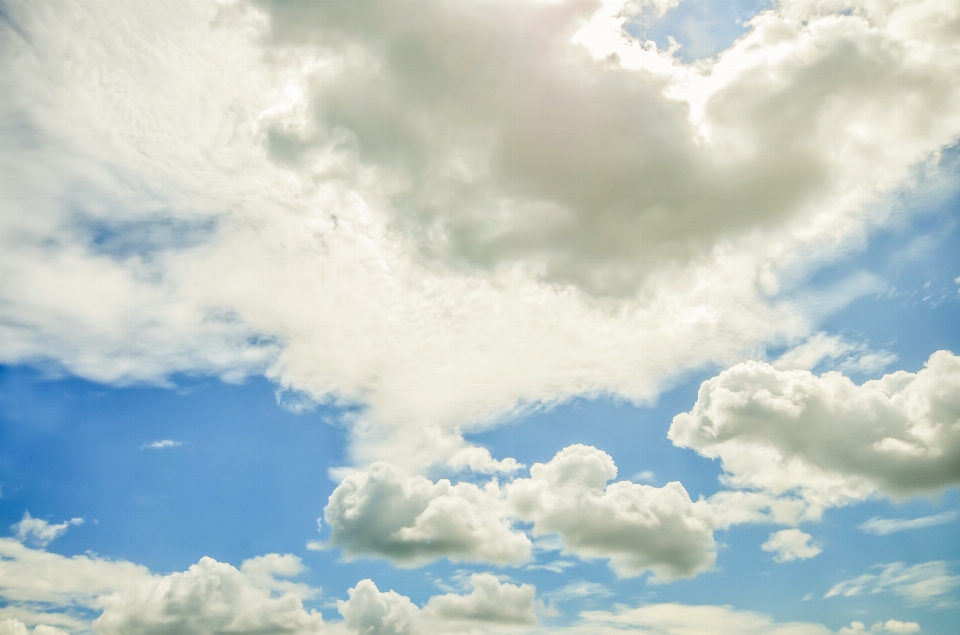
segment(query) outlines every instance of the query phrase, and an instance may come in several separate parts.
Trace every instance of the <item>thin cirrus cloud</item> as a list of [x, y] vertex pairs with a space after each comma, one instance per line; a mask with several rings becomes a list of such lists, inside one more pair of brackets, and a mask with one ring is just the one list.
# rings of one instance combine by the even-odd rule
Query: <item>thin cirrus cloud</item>
[[934, 515], [911, 519], [891, 518], [884, 518], [874, 517], [858, 526], [861, 531], [876, 535], [887, 535], [904, 531], [919, 529], [940, 525], [954, 521], [959, 515], [955, 512], [951, 511]]
[[830, 588], [824, 598], [851, 597], [866, 593], [892, 593], [903, 598], [910, 604], [917, 606], [930, 606], [942, 608], [955, 606], [956, 602], [951, 596], [952, 590], [960, 586], [960, 576], [951, 574], [951, 564], [944, 561], [932, 561], [913, 565], [898, 562], [871, 567], [874, 573], [866, 573], [860, 576], [839, 582]]

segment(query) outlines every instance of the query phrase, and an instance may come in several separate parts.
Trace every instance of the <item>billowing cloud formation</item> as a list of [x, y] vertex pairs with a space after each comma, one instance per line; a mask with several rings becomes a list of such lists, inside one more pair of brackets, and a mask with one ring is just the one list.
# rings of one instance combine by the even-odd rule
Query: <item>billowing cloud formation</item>
[[518, 478], [502, 488], [494, 481], [481, 488], [469, 483], [432, 482], [421, 476], [407, 476], [387, 464], [375, 464], [368, 470], [347, 477], [334, 491], [325, 510], [325, 520], [334, 530], [326, 546], [340, 547], [348, 556], [371, 555], [388, 558], [402, 565], [417, 565], [443, 556], [455, 560], [478, 560], [501, 564], [516, 564], [530, 559], [531, 543], [524, 533], [512, 527], [512, 520], [533, 522], [533, 535], [559, 534], [565, 551], [586, 558], [606, 558], [620, 576], [634, 576], [651, 569], [659, 581], [691, 576], [712, 566], [716, 556], [711, 524], [704, 520], [680, 483], [672, 482], [661, 488], [624, 481], [608, 484], [618, 473], [610, 456], [594, 447], [575, 445], [561, 450], [549, 463], [531, 466], [529, 478]]
[[739, 364], [703, 383], [692, 411], [675, 416], [668, 435], [676, 445], [693, 448], [704, 456], [721, 459], [727, 484], [778, 494], [796, 491], [823, 504], [839, 504], [852, 499], [863, 499], [875, 491], [894, 496], [936, 491], [960, 483], [960, 357], [944, 350], [933, 354], [919, 373], [897, 372], [858, 386], [837, 371], [817, 376], [805, 371], [779, 371], [766, 363], [750, 362]]
[[840, 596], [847, 597], [868, 593], [891, 592], [902, 597], [912, 604], [920, 606], [926, 605], [942, 607], [955, 605], [955, 601], [948, 596], [952, 590], [960, 585], [960, 576], [951, 575], [949, 564], [940, 560], [913, 565], [907, 565], [901, 562], [875, 566], [876, 573], [869, 573], [838, 583], [831, 588], [824, 597], [828, 598]]
[[0, 302], [2, 362], [53, 362], [78, 375], [105, 382], [160, 381], [178, 371], [213, 373], [232, 379], [259, 372], [306, 396], [367, 405], [351, 422], [350, 460], [361, 467], [392, 456], [410, 469], [448, 460], [464, 449], [461, 432], [522, 405], [606, 392], [637, 401], [653, 398], [669, 376], [704, 363], [730, 364], [769, 340], [793, 340], [810, 332], [809, 317], [780, 297], [780, 266], [804, 265], [862, 230], [867, 202], [905, 181], [911, 169], [957, 138], [960, 64], [949, 27], [958, 8], [935, 0], [900, 6], [869, 2], [839, 3], [831, 14], [818, 3], [789, 2], [754, 19], [747, 35], [710, 63], [689, 66], [626, 35], [620, 6], [572, 2], [423, 2], [408, 12], [373, 1], [348, 3], [74, 3], [70, 12], [42, 2], [7, 2], [3, 21], [1, 175], [4, 194]]
[[470, 577], [473, 591], [468, 595], [449, 594], [432, 597], [421, 610], [407, 598], [393, 591], [381, 592], [371, 580], [364, 580], [348, 591], [350, 599], [337, 603], [348, 629], [364, 635], [440, 635], [448, 633], [504, 633], [529, 631], [525, 627], [536, 623], [534, 587], [526, 584], [516, 585], [502, 583], [492, 574], [475, 574]]
[[574, 445], [563, 449], [549, 463], [533, 465], [530, 479], [517, 479], [506, 487], [507, 496], [519, 518], [532, 521], [534, 535], [558, 533], [562, 539], [564, 551], [586, 558], [608, 558], [613, 569], [621, 576], [637, 575], [647, 570], [653, 570], [657, 580], [689, 577], [712, 566], [716, 556], [711, 525], [698, 515], [686, 491], [679, 482], [671, 482], [661, 488], [625, 481], [608, 484], [618, 473], [610, 455], [593, 447]]
[[256, 635], [267, 633], [298, 635], [316, 635], [322, 632], [323, 622], [320, 613], [304, 610], [300, 596], [292, 591], [275, 598], [271, 593], [271, 573], [283, 575], [298, 573], [301, 567], [296, 559], [277, 557], [255, 561], [252, 567], [256, 575], [250, 576], [229, 565], [205, 557], [184, 572], [152, 578], [139, 584], [133, 584], [116, 593], [101, 599], [103, 613], [95, 622], [95, 630], [102, 635], [204, 635], [217, 632]]
[[774, 560], [780, 563], [812, 558], [822, 552], [820, 545], [810, 542], [813, 537], [797, 529], [786, 529], [771, 534], [768, 539], [761, 547], [764, 551], [775, 552]]
[[20, 542], [30, 542], [42, 547], [64, 534], [70, 526], [80, 525], [84, 522], [82, 518], [74, 518], [58, 524], [51, 524], [42, 519], [34, 518], [26, 510], [22, 520], [11, 526]]
[[374, 555], [388, 558], [402, 565], [417, 565], [439, 557], [447, 557], [456, 560], [487, 561], [500, 564], [524, 562], [530, 555], [531, 543], [525, 535], [512, 529], [504, 518], [506, 510], [494, 481], [482, 488], [470, 483], [451, 484], [446, 478], [435, 483], [419, 475], [408, 476], [388, 464], [377, 462], [366, 471], [348, 476], [333, 492], [324, 511], [325, 520], [332, 530], [329, 546], [340, 547], [349, 556]]

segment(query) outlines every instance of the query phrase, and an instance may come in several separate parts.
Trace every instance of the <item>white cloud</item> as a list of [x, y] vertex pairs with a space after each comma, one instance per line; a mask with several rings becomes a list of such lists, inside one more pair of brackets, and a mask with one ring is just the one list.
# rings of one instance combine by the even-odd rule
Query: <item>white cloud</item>
[[184, 572], [152, 577], [124, 587], [116, 592], [100, 599], [104, 611], [93, 624], [98, 635], [205, 635], [212, 632], [227, 632], [239, 634], [288, 633], [292, 635], [317, 635], [325, 630], [320, 613], [303, 609], [300, 595], [291, 591], [278, 596], [273, 595], [273, 574], [287, 575], [299, 572], [299, 561], [294, 558], [273, 555], [260, 558], [238, 570], [230, 565], [205, 557]]
[[941, 561], [933, 561], [914, 565], [907, 565], [901, 562], [873, 566], [877, 573], [866, 574], [838, 583], [831, 588], [824, 597], [849, 597], [867, 593], [891, 592], [902, 597], [912, 604], [919, 606], [951, 606], [956, 603], [948, 595], [952, 590], [960, 585], [960, 576], [950, 575], [948, 563]]
[[841, 628], [838, 635], [852, 635], [872, 633], [886, 633], [905, 634], [916, 633], [921, 631], [919, 624], [915, 622], [903, 622], [896, 620], [889, 620], [885, 622], [875, 622], [869, 629], [861, 622], [852, 622], [850, 627]]
[[164, 449], [182, 446], [184, 444], [179, 441], [164, 439], [146, 443], [141, 446], [141, 449]]
[[640, 632], [651, 635], [729, 635], [733, 633], [740, 635], [832, 635], [832, 631], [819, 624], [804, 622], [777, 623], [769, 616], [760, 613], [735, 610], [727, 607], [686, 605], [670, 603], [663, 603], [634, 608], [622, 608], [612, 611], [589, 611], [581, 613], [580, 624], [564, 629], [559, 629], [558, 633], [565, 635], [609, 635]]
[[[105, 382], [161, 381], [179, 371], [214, 373], [232, 380], [256, 372], [313, 398], [366, 405], [351, 423], [350, 461], [360, 466], [387, 459], [414, 469], [459, 455], [463, 432], [524, 405], [603, 393], [638, 401], [653, 399], [669, 377], [702, 364], [730, 364], [769, 342], [795, 341], [811, 330], [806, 310], [773, 296], [791, 283], [780, 274], [857, 242], [865, 220], [883, 222], [883, 214], [864, 204], [904, 183], [913, 169], [960, 133], [960, 62], [947, 27], [957, 8], [934, 0], [903, 7], [866, 3], [845, 15], [827, 15], [805, 3], [787, 3], [754, 19], [747, 35], [708, 65], [687, 66], [624, 35], [621, 9], [610, 4], [594, 22], [581, 3], [417, 3], [417, 21], [381, 20], [377, 2], [358, 2], [337, 16], [324, 3], [244, 4], [185, 2], [170, 11], [158, 4], [95, 1], [60, 11], [55, 3], [9, 3], [8, 19], [25, 38], [11, 33], [3, 52], [3, 117], [12, 123], [0, 149], [4, 191], [1, 336], [5, 363], [54, 362], [79, 375]], [[570, 39], [587, 23], [579, 37], [599, 58], [616, 51], [623, 65], [593, 59]], [[466, 459], [463, 465], [482, 471], [513, 468]]]
[[518, 564], [530, 558], [531, 542], [523, 533], [512, 529], [506, 518], [506, 509], [495, 481], [482, 488], [466, 482], [453, 485], [446, 478], [435, 483], [419, 475], [407, 475], [389, 464], [376, 463], [367, 470], [347, 476], [334, 490], [324, 511], [325, 521], [333, 530], [326, 547], [340, 547], [348, 557], [370, 555], [389, 558], [401, 566], [416, 566], [437, 558], [446, 557], [456, 561], [485, 561], [500, 564]]
[[15, 619], [7, 619], [0, 621], [0, 635], [68, 635], [66, 632], [51, 626], [41, 624], [29, 629], [21, 622]]
[[712, 528], [677, 481], [660, 488], [624, 481], [608, 484], [616, 475], [616, 467], [608, 454], [589, 446], [575, 445], [561, 450], [550, 462], [530, 467], [530, 478], [518, 478], [501, 488], [495, 480], [482, 487], [463, 482], [453, 485], [445, 478], [435, 483], [419, 475], [408, 476], [389, 464], [379, 463], [364, 471], [347, 476], [331, 495], [324, 516], [333, 531], [327, 544], [311, 543], [313, 549], [340, 547], [349, 558], [365, 555], [384, 557], [402, 566], [417, 566], [441, 557], [505, 564], [519, 564], [530, 560], [532, 544], [525, 534], [512, 526], [515, 520], [531, 522], [534, 537], [557, 534], [562, 542], [550, 547], [584, 558], [605, 558], [620, 576], [635, 576], [652, 569], [657, 581], [692, 576], [711, 567], [716, 557]]
[[364, 580], [348, 591], [350, 599], [338, 602], [338, 609], [343, 616], [347, 629], [366, 635], [441, 635], [449, 633], [496, 633], [527, 632], [527, 626], [536, 624], [534, 587], [526, 584], [518, 585], [502, 583], [492, 574], [473, 574], [471, 578], [472, 592], [467, 595], [449, 594], [432, 597], [421, 610], [407, 598], [393, 591], [381, 592], [371, 580]]
[[699, 516], [685, 489], [676, 481], [659, 488], [626, 481], [607, 483], [616, 477], [617, 469], [611, 457], [598, 449], [578, 444], [562, 449], [549, 463], [532, 465], [530, 479], [516, 479], [504, 488], [517, 518], [532, 521], [534, 536], [556, 533], [563, 539], [563, 551], [584, 558], [606, 558], [618, 576], [632, 576], [652, 569], [655, 580], [663, 581], [681, 577], [690, 577], [713, 566], [716, 555], [711, 525]]
[[11, 526], [15, 533], [18, 540], [22, 542], [29, 542], [43, 547], [64, 534], [70, 526], [82, 525], [84, 521], [82, 518], [74, 518], [58, 524], [52, 524], [42, 519], [32, 517], [26, 510], [22, 519]]
[[933, 353], [922, 370], [916, 373], [899, 371], [859, 385], [834, 371], [817, 376], [805, 371], [781, 371], [761, 362], [740, 363], [702, 384], [695, 407], [675, 417], [668, 435], [677, 446], [692, 448], [704, 456], [721, 459], [727, 484], [777, 495], [794, 492], [815, 508], [866, 498], [876, 491], [896, 497], [937, 491], [960, 483], [960, 358], [947, 351]]
[[820, 332], [813, 335], [801, 344], [787, 351], [771, 363], [778, 370], [813, 370], [818, 367], [825, 366], [827, 370], [838, 370], [845, 373], [868, 374], [878, 373], [897, 360], [896, 355], [884, 350], [873, 351], [864, 344], [848, 342], [840, 336]]
[[774, 561], [781, 563], [812, 558], [819, 554], [822, 550], [820, 545], [816, 543], [811, 543], [812, 536], [797, 529], [788, 529], [771, 533], [768, 539], [761, 547], [764, 551], [775, 552]]
[[951, 522], [957, 518], [957, 512], [944, 512], [944, 513], [912, 519], [903, 519], [895, 518], [891, 519], [874, 517], [858, 526], [863, 532], [878, 535], [886, 535], [899, 532], [929, 527]]

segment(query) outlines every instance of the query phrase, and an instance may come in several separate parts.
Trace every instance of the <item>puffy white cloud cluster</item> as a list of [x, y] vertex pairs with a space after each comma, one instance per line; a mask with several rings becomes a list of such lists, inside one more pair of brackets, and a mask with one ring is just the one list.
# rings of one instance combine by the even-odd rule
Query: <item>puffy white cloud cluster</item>
[[578, 444], [562, 449], [549, 463], [532, 465], [530, 479], [517, 479], [505, 487], [506, 495], [518, 518], [533, 522], [533, 535], [557, 533], [562, 538], [564, 551], [585, 558], [607, 558], [619, 576], [632, 576], [652, 569], [655, 580], [668, 580], [679, 577], [690, 577], [712, 566], [716, 556], [711, 524], [698, 514], [687, 492], [679, 482], [672, 482], [660, 488], [628, 481], [608, 482], [616, 478], [617, 470], [612, 458], [601, 450]]
[[37, 625], [31, 629], [18, 620], [14, 619], [7, 619], [0, 622], [0, 635], [69, 635], [64, 631], [47, 625], [41, 624]]
[[715, 507], [738, 507], [745, 517], [763, 508], [783, 507], [771, 516], [797, 520], [815, 518], [824, 507], [864, 499], [877, 492], [896, 497], [935, 492], [960, 483], [960, 358], [946, 350], [934, 353], [918, 373], [900, 371], [858, 385], [836, 371], [817, 376], [807, 371], [781, 371], [761, 362], [740, 363], [702, 384], [695, 407], [675, 417], [668, 435], [677, 446], [693, 448], [703, 456], [722, 460], [725, 484], [749, 491], [720, 493], [712, 501]]
[[332, 529], [331, 539], [321, 547], [340, 547], [349, 557], [367, 555], [388, 558], [401, 565], [415, 565], [442, 557], [458, 560], [479, 560], [501, 564], [526, 562], [531, 556], [531, 540], [512, 524], [517, 520], [531, 522], [533, 536], [556, 534], [561, 538], [564, 552], [587, 558], [606, 558], [619, 576], [634, 576], [652, 569], [658, 581], [691, 576], [712, 566], [716, 555], [711, 526], [679, 483], [674, 482], [660, 488], [624, 481], [607, 484], [618, 474], [612, 458], [600, 449], [575, 444], [560, 451], [549, 463], [532, 465], [529, 478], [518, 478], [503, 487], [493, 480], [482, 488], [469, 483], [451, 484], [445, 479], [435, 483], [419, 475], [407, 475], [386, 464], [375, 464], [367, 470], [348, 476], [334, 491], [325, 510], [325, 519]]
[[[99, 635], [202, 635], [219, 632], [255, 635], [269, 633], [297, 635], [318, 635], [325, 632], [321, 614], [303, 609], [301, 595], [296, 588], [278, 596], [273, 595], [273, 574], [294, 575], [302, 569], [298, 559], [273, 555], [256, 560], [239, 570], [230, 565], [205, 557], [184, 572], [152, 577], [137, 584], [125, 584], [113, 594], [100, 598], [103, 612], [93, 625]], [[312, 590], [303, 588], [307, 596], [312, 595]]]
[[[746, 36], [710, 62], [690, 66], [625, 34], [623, 4], [567, 2], [423, 2], [386, 5], [376, 0], [348, 3], [96, 2], [73, 3], [13, 2], [5, 4], [0, 151], [3, 192], [0, 327], [4, 363], [54, 362], [77, 374], [105, 382], [158, 381], [177, 371], [214, 373], [232, 379], [259, 372], [308, 397], [364, 404], [351, 426], [351, 460], [362, 467], [380, 459], [415, 467], [448, 460], [464, 450], [461, 432], [522, 405], [606, 392], [637, 401], [653, 398], [669, 376], [704, 363], [731, 364], [768, 341], [800, 338], [810, 330], [808, 315], [777, 296], [782, 266], [799, 266], [856, 237], [871, 209], [863, 205], [897, 185], [960, 133], [960, 61], [949, 27], [958, 9], [933, 0], [908, 4], [787, 2], [755, 18]], [[454, 463], [482, 470], [512, 469], [484, 456], [460, 457]]]
[[417, 565], [439, 557], [447, 557], [454, 560], [488, 561], [500, 564], [521, 563], [530, 557], [531, 543], [524, 534], [513, 530], [506, 519], [506, 507], [496, 483], [492, 482], [483, 488], [465, 482], [452, 485], [446, 478], [435, 483], [420, 475], [408, 475], [388, 464], [376, 463], [367, 470], [346, 477], [331, 494], [323, 516], [333, 530], [328, 545], [339, 547], [349, 556], [374, 555], [388, 558], [402, 565]]
[[473, 574], [471, 578], [472, 592], [466, 595], [450, 594], [432, 597], [423, 608], [418, 607], [406, 597], [393, 591], [381, 592], [371, 580], [363, 580], [349, 591], [349, 600], [338, 602], [338, 609], [344, 618], [346, 627], [352, 631], [365, 635], [442, 635], [448, 633], [495, 633], [528, 632], [529, 626], [537, 623], [534, 587], [528, 584], [516, 585], [501, 582], [492, 574]]
[[812, 536], [797, 529], [787, 529], [772, 533], [767, 540], [761, 547], [764, 551], [775, 552], [774, 561], [781, 563], [812, 558], [819, 554], [822, 550], [820, 545], [816, 543], [811, 543]]

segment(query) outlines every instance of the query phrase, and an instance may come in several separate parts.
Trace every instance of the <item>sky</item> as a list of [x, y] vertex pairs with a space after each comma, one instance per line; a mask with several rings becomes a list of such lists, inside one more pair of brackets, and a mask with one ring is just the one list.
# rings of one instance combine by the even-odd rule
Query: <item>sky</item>
[[953, 634], [960, 618], [960, 3], [946, 0], [352, 0], [0, 1], [0, 635], [730, 635]]

